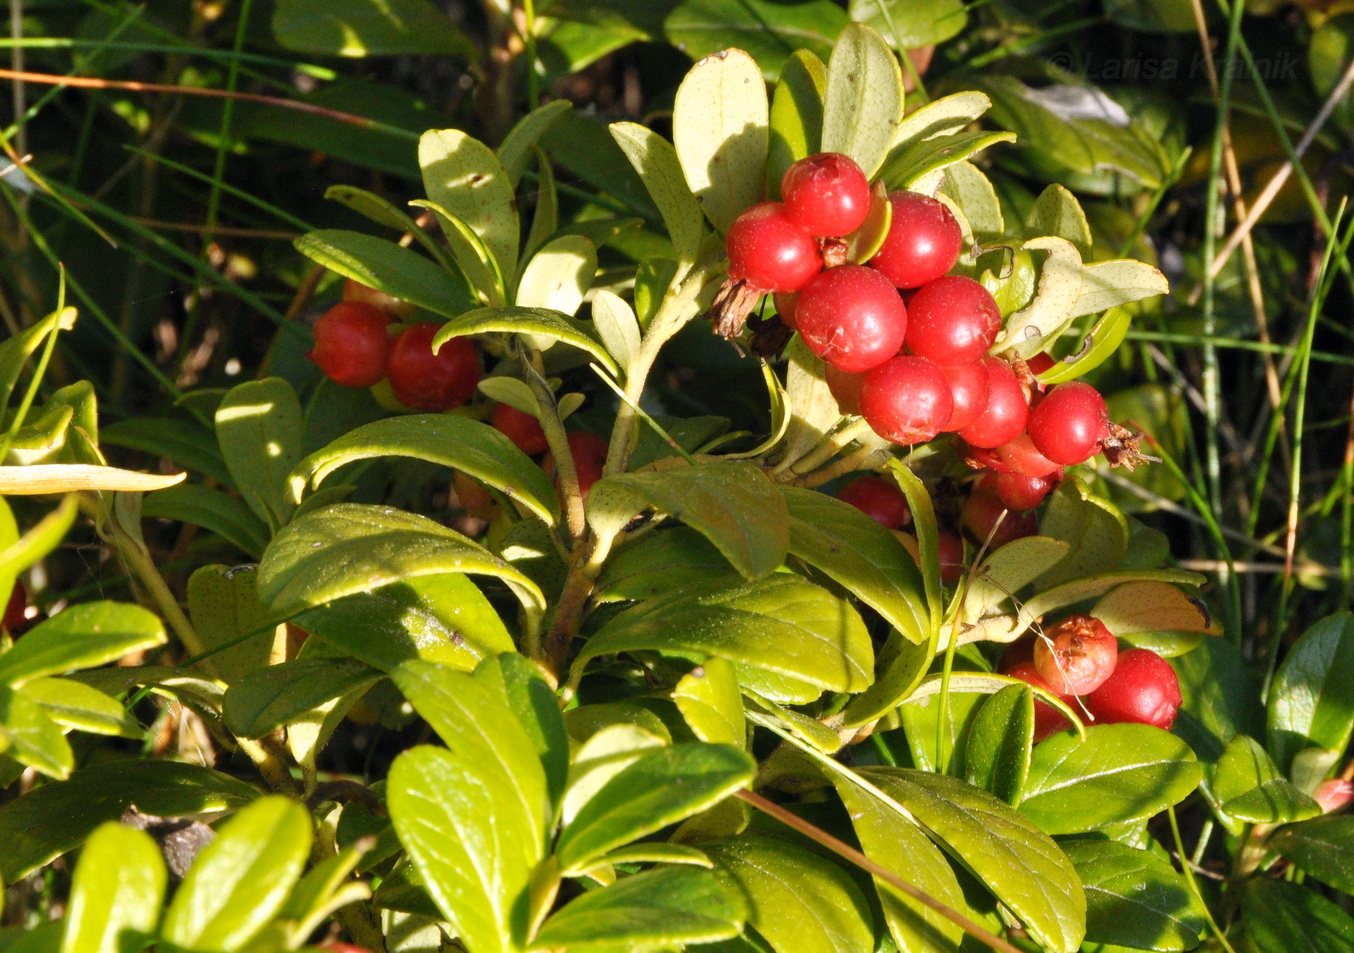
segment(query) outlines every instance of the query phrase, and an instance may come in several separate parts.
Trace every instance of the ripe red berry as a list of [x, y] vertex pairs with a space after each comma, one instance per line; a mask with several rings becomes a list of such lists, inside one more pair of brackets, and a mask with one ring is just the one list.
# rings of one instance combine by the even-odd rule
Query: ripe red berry
[[375, 306], [364, 302], [345, 302], [334, 305], [319, 318], [313, 329], [315, 345], [305, 356], [319, 367], [328, 378], [338, 384], [351, 387], [370, 387], [386, 377], [388, 356], [391, 346], [387, 331], [389, 317]]
[[798, 291], [823, 268], [817, 244], [806, 228], [789, 217], [783, 204], [778, 202], [764, 202], [751, 207], [739, 215], [730, 228], [726, 242], [730, 277], [735, 280], [742, 280], [755, 289], [763, 291]]
[[964, 559], [964, 547], [963, 540], [958, 534], [942, 529], [937, 533], [938, 555], [941, 581], [947, 584], [952, 584], [958, 581], [966, 567]]
[[1104, 439], [1109, 436], [1108, 414], [1104, 399], [1094, 387], [1081, 381], [1073, 381], [1053, 386], [1030, 411], [1027, 430], [1034, 445], [1049, 460], [1066, 466], [1082, 463], [1098, 452]]
[[1171, 728], [1182, 700], [1177, 677], [1167, 661], [1150, 649], [1134, 648], [1120, 653], [1113, 673], [1102, 685], [1083, 699], [1087, 707], [1098, 723], [1110, 724], [1128, 722], [1145, 724], [1164, 729]]
[[839, 499], [852, 505], [886, 528], [898, 529], [911, 522], [911, 514], [905, 497], [895, 484], [879, 476], [867, 475], [853, 480], [836, 494]]
[[492, 411], [489, 420], [490, 424], [505, 435], [523, 452], [531, 457], [548, 451], [548, 444], [539, 420], [534, 416], [523, 412], [505, 403], [498, 403]]
[[27, 598], [27, 592], [22, 582], [16, 580], [3, 614], [3, 619], [0, 623], [0, 627], [12, 634], [19, 630], [26, 620]]
[[1061, 465], [1046, 458], [1035, 446], [1026, 432], [1014, 439], [992, 450], [1004, 466], [996, 469], [1029, 477], [1046, 477], [1062, 470]]
[[1040, 505], [1047, 496], [1061, 481], [1063, 473], [1061, 467], [1054, 473], [1046, 476], [1032, 477], [1017, 473], [993, 472], [984, 476], [982, 482], [990, 484], [999, 499], [1010, 509], [1019, 511], [1030, 510]]
[[869, 371], [893, 357], [901, 348], [907, 328], [907, 310], [896, 290], [882, 275], [866, 267], [848, 264], [827, 270], [813, 278], [800, 292], [796, 305], [796, 320], [800, 334], [811, 351], [840, 370], [852, 373]]
[[959, 435], [970, 445], [977, 448], [994, 448], [1014, 439], [1024, 431], [1029, 412], [1027, 396], [1010, 365], [999, 359], [988, 357], [981, 359], [988, 372], [988, 401], [982, 412], [973, 423], [959, 431]]
[[[1033, 740], [1036, 744], [1061, 731], [1071, 727], [1071, 722], [1058, 710], [1036, 698], [1034, 702], [1034, 727]], [[1020, 679], [1035, 687], [1052, 691], [1051, 687], [1039, 674], [1032, 660], [1023, 660], [1002, 671], [1012, 677]], [[1071, 701], [1067, 697], [1063, 701]]]
[[1041, 352], [1027, 359], [1026, 364], [1031, 374], [1036, 376], [1045, 372], [1053, 367], [1056, 362], [1047, 352]]
[[1041, 638], [1037, 638], [1033, 646], [1033, 662], [1041, 677], [1060, 695], [1086, 695], [1101, 686], [1114, 671], [1119, 653], [1117, 641], [1100, 620], [1086, 615], [1075, 615], [1047, 629]]
[[980, 482], [974, 488], [962, 507], [960, 519], [961, 525], [977, 543], [987, 543], [990, 549], [996, 549], [1014, 540], [1035, 534], [1039, 527], [1034, 513], [1013, 510], [1003, 503], [992, 488]]
[[842, 371], [828, 363], [825, 369], [825, 379], [831, 393], [837, 401], [839, 410], [843, 415], [857, 416], [861, 414], [860, 395], [866, 376], [865, 374], [853, 374]]
[[428, 322], [407, 326], [391, 343], [388, 368], [391, 387], [396, 399], [409, 408], [426, 411], [445, 411], [461, 405], [473, 395], [480, 379], [481, 369], [478, 350], [470, 339], [462, 337], [454, 338], [444, 343], [437, 354], [432, 352], [432, 340], [440, 328], [439, 324]]
[[858, 164], [848, 156], [838, 153], [821, 153], [795, 162], [786, 170], [781, 183], [781, 198], [789, 215], [816, 236], [825, 237], [844, 236], [856, 230], [865, 221], [870, 205], [870, 189], [866, 176]]
[[912, 352], [929, 358], [942, 365], [966, 364], [981, 359], [995, 341], [1001, 325], [1001, 313], [993, 297], [981, 284], [965, 276], [954, 275], [941, 277], [919, 288], [908, 303], [909, 321], [905, 343]]
[[[605, 463], [609, 449], [608, 441], [598, 435], [584, 431], [572, 431], [567, 434], [567, 441], [574, 464], [581, 494], [585, 502], [593, 484], [602, 478]], [[546, 455], [543, 465], [546, 474], [553, 479], [555, 475], [554, 455]]]
[[890, 230], [878, 252], [869, 262], [899, 288], [918, 288], [946, 274], [955, 265], [962, 246], [962, 230], [950, 210], [939, 200], [914, 192], [898, 191], [889, 194], [892, 211]]
[[386, 313], [392, 320], [407, 321], [413, 317], [417, 310], [415, 305], [382, 291], [372, 288], [353, 279], [345, 279], [342, 292], [342, 301], [357, 301], [371, 304]]
[[860, 396], [862, 415], [876, 433], [892, 442], [906, 446], [931, 440], [939, 433], [952, 414], [953, 400], [948, 380], [939, 366], [923, 357], [900, 354], [867, 374]]
[[970, 426], [984, 410], [988, 401], [989, 383], [988, 371], [980, 360], [966, 364], [941, 367], [951, 386], [953, 402], [952, 415], [942, 430], [946, 432], [957, 432]]

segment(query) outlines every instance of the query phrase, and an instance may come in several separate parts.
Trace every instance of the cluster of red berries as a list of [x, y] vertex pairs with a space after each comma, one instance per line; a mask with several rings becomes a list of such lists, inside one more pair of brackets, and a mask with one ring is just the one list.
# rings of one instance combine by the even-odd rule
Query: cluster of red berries
[[[1088, 615], [1074, 615], [1045, 630], [1042, 635], [1013, 643], [1002, 656], [998, 671], [1054, 693], [1074, 708], [1083, 707], [1095, 724], [1138, 723], [1169, 730], [1182, 701], [1177, 675], [1166, 660], [1149, 649], [1133, 648], [1120, 652], [1117, 640], [1100, 620]], [[1053, 707], [1035, 700], [1035, 741], [1040, 741], [1071, 726], [1067, 719]]]
[[320, 317], [313, 328], [315, 347], [305, 355], [333, 382], [350, 387], [370, 387], [388, 378], [395, 399], [408, 408], [424, 411], [446, 411], [462, 405], [474, 394], [481, 375], [480, 354], [469, 338], [453, 338], [434, 353], [431, 342], [441, 326], [433, 322], [398, 323], [412, 312], [407, 304], [350, 279], [344, 285], [343, 300]]

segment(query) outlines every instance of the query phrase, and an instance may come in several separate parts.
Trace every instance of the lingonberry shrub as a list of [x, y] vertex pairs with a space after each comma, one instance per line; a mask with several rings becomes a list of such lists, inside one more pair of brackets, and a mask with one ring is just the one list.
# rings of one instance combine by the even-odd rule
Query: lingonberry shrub
[[885, 527], [896, 530], [909, 523], [911, 518], [906, 499], [896, 485], [879, 476], [867, 475], [856, 478], [842, 488], [837, 494], [838, 498], [854, 506]]
[[929, 196], [909, 191], [894, 191], [889, 196], [892, 212], [890, 229], [877, 253], [870, 260], [869, 265], [878, 270], [899, 288], [919, 288], [944, 275], [955, 265], [962, 247], [962, 230], [954, 216], [942, 202]]
[[870, 205], [870, 189], [865, 174], [853, 159], [840, 153], [821, 153], [797, 161], [788, 168], [781, 181], [781, 199], [789, 216], [815, 236], [824, 237], [844, 236], [856, 230], [865, 221]]
[[1033, 643], [1033, 662], [1040, 675], [1058, 695], [1085, 695], [1100, 687], [1114, 672], [1119, 653], [1117, 640], [1100, 620], [1087, 615], [1074, 615], [1046, 629]]
[[869, 268], [849, 264], [827, 270], [812, 278], [799, 293], [795, 308], [798, 331], [811, 351], [838, 369], [850, 373], [862, 373], [877, 367], [894, 356], [901, 349], [907, 329], [907, 310], [897, 292], [883, 276]]
[[489, 419], [490, 424], [508, 437], [521, 450], [530, 456], [535, 456], [548, 451], [548, 443], [540, 422], [535, 416], [521, 411], [505, 403], [498, 403], [492, 410]]
[[938, 278], [917, 289], [908, 302], [909, 319], [905, 343], [913, 353], [929, 358], [942, 366], [968, 364], [980, 360], [993, 345], [1001, 326], [1001, 313], [991, 294], [978, 282], [964, 276], [955, 275]]
[[360, 301], [344, 301], [331, 307], [317, 321], [313, 329], [315, 346], [305, 354], [331, 381], [347, 387], [370, 387], [386, 377], [390, 342], [387, 329], [390, 322], [387, 314], [372, 304]]
[[1098, 451], [1110, 432], [1107, 408], [1104, 399], [1094, 387], [1081, 381], [1071, 381], [1053, 386], [1039, 399], [1030, 412], [1026, 429], [1034, 447], [1048, 459], [1062, 465], [1075, 465], [1086, 461]]
[[900, 354], [868, 373], [860, 394], [861, 414], [876, 434], [896, 444], [907, 446], [935, 439], [948, 421], [953, 411], [953, 400], [948, 380], [939, 366], [924, 357]]
[[817, 243], [807, 229], [790, 217], [782, 202], [765, 202], [753, 206], [739, 215], [730, 228], [726, 241], [730, 278], [743, 281], [758, 291], [798, 291], [823, 268]]
[[388, 364], [389, 381], [396, 399], [411, 409], [426, 411], [443, 411], [453, 409], [464, 403], [473, 395], [480, 380], [481, 367], [478, 349], [470, 338], [458, 337], [445, 342], [437, 353], [432, 351], [432, 341], [442, 326], [429, 322], [409, 325], [401, 331], [390, 345]]
[[1097, 722], [1108, 724], [1128, 722], [1150, 725], [1168, 730], [1173, 724], [1182, 701], [1178, 678], [1169, 663], [1157, 653], [1145, 648], [1131, 648], [1119, 654], [1112, 674], [1096, 689], [1084, 697], [1086, 707]]

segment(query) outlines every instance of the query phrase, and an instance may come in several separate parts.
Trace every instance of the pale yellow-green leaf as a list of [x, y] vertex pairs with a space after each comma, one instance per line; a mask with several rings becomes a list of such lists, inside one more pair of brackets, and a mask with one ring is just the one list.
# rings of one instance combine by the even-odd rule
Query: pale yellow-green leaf
[[612, 136], [637, 172], [662, 216], [673, 246], [674, 257], [680, 262], [693, 263], [699, 251], [703, 229], [701, 207], [687, 182], [676, 150], [673, 145], [645, 126], [630, 122], [619, 122], [609, 126]]
[[824, 109], [822, 151], [844, 153], [855, 159], [869, 178], [873, 178], [890, 150], [903, 117], [904, 98], [902, 74], [896, 55], [875, 30], [862, 24], [851, 23], [840, 34], [829, 62]]
[[1073, 244], [1065, 239], [1050, 236], [1033, 239], [1025, 243], [1025, 249], [1048, 252], [1041, 267], [1034, 299], [1024, 308], [1007, 319], [1003, 332], [992, 349], [992, 354], [1014, 348], [1020, 357], [1028, 358], [1040, 352], [1072, 320], [1083, 285], [1081, 257]]

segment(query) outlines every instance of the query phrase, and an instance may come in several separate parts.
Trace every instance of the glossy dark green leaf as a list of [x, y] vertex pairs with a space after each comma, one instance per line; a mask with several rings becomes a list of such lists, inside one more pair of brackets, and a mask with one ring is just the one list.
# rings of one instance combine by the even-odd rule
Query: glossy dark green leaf
[[692, 743], [656, 749], [645, 754], [608, 781], [579, 811], [560, 834], [556, 848], [557, 859], [565, 871], [586, 868], [590, 862], [614, 849], [706, 809], [751, 782], [755, 764], [743, 750], [727, 745]]
[[724, 889], [711, 872], [684, 867], [672, 867], [629, 876], [608, 887], [590, 891], [570, 902], [546, 921], [529, 949], [543, 951], [566, 949], [582, 953], [671, 947], [686, 943], [695, 944], [734, 937], [740, 932], [745, 911], [739, 897]]
[[313, 835], [309, 815], [301, 805], [281, 797], [267, 795], [243, 809], [218, 829], [216, 837], [198, 854], [165, 913], [161, 931], [162, 942], [172, 949], [230, 952], [243, 948], [268, 924], [283, 905], [308, 859]]
[[962, 781], [944, 776], [896, 768], [870, 767], [859, 772], [910, 812], [934, 839], [946, 845], [1024, 925], [1032, 938], [1051, 951], [1074, 953], [1079, 947], [1085, 931], [1086, 901], [1080, 881], [1071, 863], [1050, 837], [1004, 802]]
[[768, 0], [682, 0], [672, 10], [664, 24], [668, 42], [682, 47], [695, 60], [730, 47], [745, 50], [755, 58], [765, 80], [773, 80], [790, 54], [800, 49], [809, 50], [823, 60], [827, 59], [837, 35], [847, 23], [845, 12], [836, 4], [823, 0], [786, 4]]
[[492, 782], [500, 798], [511, 792], [511, 803], [499, 807], [501, 816], [512, 819], [514, 829], [531, 838], [531, 848], [538, 852], [542, 849], [551, 798], [536, 744], [513, 712], [502, 684], [495, 686], [489, 678], [481, 679], [421, 660], [403, 662], [390, 675], [402, 693], [452, 751], [468, 765], [473, 765], [476, 775]]
[[890, 150], [896, 129], [903, 116], [904, 96], [902, 72], [897, 57], [876, 30], [852, 22], [844, 27], [838, 37], [828, 64], [828, 78], [824, 100], [822, 151], [845, 153], [857, 161], [869, 179], [873, 180]]
[[769, 151], [766, 176], [766, 191], [768, 200], [779, 200], [780, 184], [785, 172], [795, 161], [820, 152], [824, 95], [827, 81], [827, 71], [822, 61], [809, 50], [797, 50], [784, 61], [771, 101]]
[[893, 534], [858, 509], [826, 494], [782, 485], [781, 490], [790, 513], [790, 552], [835, 580], [863, 602], [878, 612], [909, 641], [925, 643], [931, 625], [922, 578], [915, 560]]
[[343, 503], [299, 516], [273, 538], [258, 568], [258, 588], [261, 598], [279, 614], [294, 615], [346, 596], [370, 591], [417, 576], [462, 572], [496, 576], [511, 588], [530, 614], [543, 608], [544, 598], [534, 583], [511, 565], [465, 537], [425, 517], [388, 507]]
[[87, 841], [73, 875], [67, 916], [60, 953], [140, 953], [152, 940], [158, 922], [167, 879], [166, 867], [158, 845], [147, 833], [109, 822], [100, 826]]
[[518, 501], [553, 526], [558, 514], [558, 498], [554, 487], [537, 465], [498, 430], [478, 420], [447, 414], [418, 414], [385, 418], [360, 426], [300, 461], [289, 477], [291, 497], [299, 502], [307, 485], [318, 487], [334, 471], [347, 464], [371, 458], [408, 457], [456, 469]]
[[72, 606], [38, 624], [0, 658], [0, 684], [21, 685], [30, 679], [98, 666], [118, 659], [130, 652], [163, 644], [166, 640], [163, 626], [158, 618], [146, 610], [134, 605], [101, 600]]
[[732, 841], [704, 847], [724, 878], [748, 899], [748, 921], [778, 953], [855, 953], [873, 946], [872, 914], [858, 886], [841, 866], [805, 848], [776, 838], [748, 834]]
[[107, 424], [100, 429], [102, 445], [128, 448], [171, 460], [181, 468], [217, 481], [226, 487], [233, 487], [234, 483], [220, 454], [213, 431], [196, 423], [172, 418], [136, 417]]
[[[961, 913], [967, 911], [967, 904], [954, 872], [941, 849], [931, 842], [918, 823], [848, 780], [837, 779], [836, 788], [849, 815], [862, 849], [868, 857], [946, 906]], [[891, 936], [900, 949], [915, 953], [953, 953], [963, 935], [961, 928], [935, 910], [891, 886], [879, 878], [874, 878]]]
[[600, 655], [644, 649], [712, 655], [834, 691], [858, 691], [869, 684], [874, 657], [868, 634], [858, 614], [844, 601], [795, 575], [775, 574], [753, 582], [708, 588], [698, 592], [680, 592], [641, 603], [617, 615], [588, 640], [575, 665], [580, 666]]
[[135, 804], [142, 812], [172, 817], [241, 807], [259, 795], [253, 787], [222, 773], [191, 764], [169, 761], [143, 761], [125, 760], [85, 766], [69, 781], [51, 783], [37, 788], [0, 809], [0, 841], [7, 846], [0, 854], [0, 874], [8, 884], [80, 844], [102, 822], [118, 819], [129, 805]]
[[747, 579], [756, 579], [771, 573], [783, 563], [789, 546], [786, 504], [771, 482], [751, 463], [729, 461], [662, 471], [624, 474], [598, 481], [589, 493], [588, 519], [599, 532], [613, 532], [647, 507], [680, 520], [707, 537]]
[[1013, 133], [971, 130], [933, 140], [915, 141], [895, 151], [890, 157], [880, 174], [890, 189], [907, 188], [926, 176], [964, 161], [997, 144], [1014, 141]]
[[1241, 916], [1243, 931], [1253, 949], [1266, 951], [1272, 950], [1284, 953], [1351, 953], [1354, 949], [1354, 918], [1337, 904], [1304, 886], [1266, 877], [1254, 877], [1246, 881]]
[[169, 519], [197, 525], [217, 534], [235, 546], [252, 559], [259, 559], [269, 536], [267, 525], [241, 500], [226, 493], [197, 484], [184, 483], [173, 487], [147, 494], [143, 503], [142, 513], [144, 517]]
[[1229, 640], [1209, 639], [1193, 651], [1171, 661], [1179, 680], [1183, 700], [1175, 728], [1194, 748], [1199, 756], [1206, 760], [1215, 760], [1221, 755], [1224, 745], [1239, 733], [1260, 737], [1264, 734], [1263, 714], [1258, 683], [1247, 661]]
[[1313, 877], [1347, 893], [1354, 893], [1354, 815], [1328, 815], [1286, 826], [1274, 834], [1268, 841], [1269, 847], [1291, 860]]
[[284, 525], [291, 517], [296, 504], [287, 495], [286, 477], [301, 458], [304, 428], [299, 400], [292, 386], [281, 378], [271, 377], [238, 385], [226, 394], [215, 414], [216, 434], [223, 458], [233, 478], [253, 511], [275, 529]]
[[280, 641], [285, 638], [285, 631], [280, 629], [280, 617], [261, 602], [257, 589], [257, 571], [254, 565], [237, 566], [209, 565], [198, 569], [190, 576], [188, 584], [188, 605], [189, 615], [204, 649], [213, 653], [200, 664], [200, 669], [211, 673], [230, 683], [269, 664]]
[[614, 375], [620, 376], [619, 367], [593, 329], [563, 313], [545, 308], [511, 307], [486, 307], [470, 311], [444, 325], [434, 338], [433, 345], [435, 349], [452, 338], [471, 335], [495, 333], [516, 333], [536, 336], [563, 343], [583, 351]]
[[306, 53], [354, 57], [435, 53], [454, 55], [473, 62], [479, 57], [475, 46], [448, 16], [427, 0], [383, 0], [378, 5], [364, 0], [279, 0], [274, 11], [272, 25], [274, 37], [283, 47]]
[[0, 684], [0, 748], [9, 757], [47, 776], [62, 779], [67, 778], [74, 767], [74, 755], [59, 725], [48, 716], [38, 704], [8, 687]]
[[1035, 748], [1020, 812], [1051, 834], [1070, 834], [1150, 817], [1185, 799], [1202, 780], [1202, 769], [1186, 743], [1169, 733], [1147, 725], [1113, 724], [1089, 728], [1084, 742], [1071, 732], [1056, 735]]
[[224, 715], [227, 726], [236, 734], [248, 738], [258, 738], [349, 692], [375, 683], [381, 676], [381, 672], [355, 659], [307, 658], [287, 661], [260, 669], [245, 676], [230, 687], [224, 698]]
[[1240, 735], [1230, 742], [1218, 762], [1212, 780], [1212, 793], [1224, 821], [1234, 834], [1239, 834], [1244, 823], [1286, 823], [1316, 817], [1322, 812], [1319, 804], [1280, 774], [1261, 745], [1249, 736]]
[[1354, 729], [1354, 681], [1346, 676], [1354, 667], [1354, 613], [1342, 612], [1325, 618], [1310, 627], [1288, 652], [1278, 670], [1270, 689], [1267, 724], [1270, 749], [1280, 769], [1286, 771], [1299, 750], [1312, 745], [1323, 748], [1344, 749]]
[[526, 931], [526, 895], [531, 871], [541, 857], [539, 834], [521, 812], [520, 803], [499, 771], [459, 754], [427, 746], [407, 750], [394, 761], [386, 788], [389, 811], [399, 838], [420, 874], [427, 889], [455, 933], [468, 948], [479, 953], [509, 953], [518, 949]]
[[695, 735], [702, 741], [743, 746], [748, 739], [742, 699], [734, 666], [725, 659], [712, 657], [682, 678], [673, 689], [672, 698]]
[[648, 599], [688, 586], [703, 586], [729, 582], [736, 578], [731, 564], [705, 536], [685, 526], [671, 526], [643, 536], [619, 548], [604, 566], [594, 589], [593, 600], [599, 603]]
[[99, 734], [139, 739], [145, 732], [120, 702], [101, 691], [69, 678], [37, 678], [25, 683], [17, 692], [39, 706], [47, 717], [63, 727]]
[[498, 691], [524, 729], [544, 769], [547, 795], [552, 806], [558, 804], [567, 780], [570, 757], [570, 744], [558, 697], [545, 680], [538, 666], [522, 655], [510, 650], [483, 660], [474, 671], [474, 679]]
[[1200, 942], [1206, 923], [1204, 911], [1183, 876], [1158, 855], [1107, 839], [1071, 838], [1058, 842], [1081, 876], [1087, 899], [1087, 941], [1160, 951], [1192, 950]]
[[387, 240], [352, 231], [330, 229], [307, 233], [293, 242], [298, 251], [320, 264], [342, 275], [391, 294], [436, 314], [451, 318], [474, 306], [476, 302], [464, 277], [458, 272], [450, 272], [424, 256]]
[[970, 728], [964, 750], [964, 775], [969, 782], [993, 794], [1012, 805], [1018, 805], [1023, 796], [1030, 765], [1034, 723], [1033, 695], [1027, 686], [1012, 685], [988, 697], [977, 713]]

